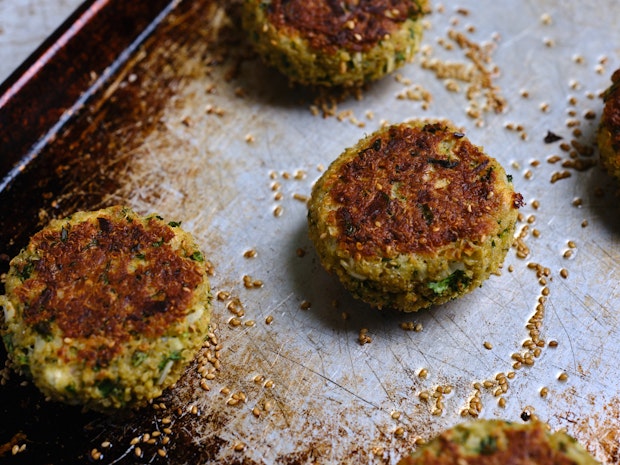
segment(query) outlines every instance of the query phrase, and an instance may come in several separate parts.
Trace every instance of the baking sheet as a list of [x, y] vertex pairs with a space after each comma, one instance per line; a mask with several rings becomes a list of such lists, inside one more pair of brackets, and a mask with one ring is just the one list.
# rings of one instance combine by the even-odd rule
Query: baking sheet
[[[49, 218], [123, 202], [143, 213], [155, 211], [182, 224], [197, 237], [213, 266], [215, 338], [179, 383], [152, 406], [123, 418], [107, 418], [43, 401], [33, 388], [13, 374], [0, 385], [0, 403], [6, 420], [2, 427], [2, 458], [15, 461], [67, 463], [96, 458], [98, 463], [395, 463], [405, 453], [443, 429], [473, 417], [523, 420], [534, 415], [575, 436], [603, 463], [620, 463], [619, 377], [618, 184], [598, 167], [594, 138], [603, 103], [599, 97], [620, 59], [620, 12], [610, 0], [593, 9], [575, 1], [520, 2], [517, 14], [511, 1], [435, 3], [416, 62], [355, 95], [324, 93], [289, 86], [281, 76], [261, 65], [248, 48], [238, 27], [238, 2], [201, 1], [173, 3], [157, 28], [107, 79], [77, 108], [55, 132], [22, 154], [2, 152], [3, 159], [22, 160], [22, 169], [11, 173], [0, 194], [3, 266]], [[503, 272], [466, 297], [434, 309], [413, 314], [374, 310], [352, 299], [321, 267], [307, 236], [305, 199], [321, 171], [346, 147], [386, 123], [413, 117], [448, 117], [505, 166], [525, 200], [516, 245], [507, 256]], [[522, 347], [534, 317], [544, 344], [535, 352]], [[2, 120], [3, 133], [20, 130], [18, 123]], [[562, 138], [549, 144], [544, 140], [549, 130]], [[533, 362], [515, 369], [518, 354]], [[372, 341], [360, 343], [362, 329]]]
[[48, 38], [70, 15], [82, 2], [81, 0], [35, 0], [26, 5], [18, 0], [6, 0], [0, 3], [0, 83], [8, 78], [12, 72]]

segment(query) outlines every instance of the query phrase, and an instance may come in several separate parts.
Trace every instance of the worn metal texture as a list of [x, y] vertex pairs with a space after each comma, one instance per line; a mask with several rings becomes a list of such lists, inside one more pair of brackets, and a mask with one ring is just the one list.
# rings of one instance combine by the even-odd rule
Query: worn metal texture
[[[55, 451], [56, 463], [95, 456], [100, 463], [238, 463], [251, 464], [362, 463], [395, 464], [402, 455], [447, 427], [478, 417], [526, 421], [534, 415], [577, 438], [602, 463], [620, 463], [620, 390], [618, 386], [620, 349], [620, 269], [618, 183], [598, 167], [595, 134], [603, 105], [600, 95], [620, 61], [620, 11], [611, 0], [590, 7], [576, 1], [472, 1], [435, 3], [427, 21], [422, 49], [412, 64], [358, 92], [325, 92], [289, 86], [284, 78], [261, 64], [248, 48], [238, 22], [238, 3], [204, 1], [180, 2], [148, 40], [98, 94], [41, 151], [24, 173], [4, 190], [5, 199], [22, 198], [11, 189], [41, 188], [48, 193], [30, 203], [42, 226], [51, 217], [119, 202], [178, 221], [195, 235], [213, 266], [215, 337], [178, 384], [152, 406], [123, 418], [104, 418], [49, 404], [13, 375], [0, 390], [3, 398], [16, 399], [45, 424], [61, 415], [71, 415], [81, 445], [33, 438], [26, 426], [3, 430], [5, 436], [24, 434], [32, 452], [43, 444]], [[307, 235], [305, 200], [321, 171], [346, 148], [383, 124], [415, 117], [448, 118], [503, 164], [525, 201], [515, 241], [501, 273], [470, 294], [443, 306], [411, 314], [372, 309], [353, 299], [320, 265]], [[34, 230], [16, 228], [0, 252], [7, 257], [23, 246]], [[2, 227], [21, 220], [2, 213]]]
[[0, 4], [0, 81], [4, 80], [60, 25], [81, 4], [81, 0], [39, 0], [27, 2], [20, 0], [2, 0]]

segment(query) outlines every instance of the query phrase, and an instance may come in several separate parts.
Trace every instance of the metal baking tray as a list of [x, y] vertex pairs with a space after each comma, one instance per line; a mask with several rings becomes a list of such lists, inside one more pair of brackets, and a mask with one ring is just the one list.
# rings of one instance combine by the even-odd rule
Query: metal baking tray
[[[535, 416], [574, 435], [602, 463], [620, 463], [620, 343], [620, 219], [617, 196], [618, 184], [598, 166], [595, 134], [603, 103], [600, 97], [620, 59], [620, 11], [611, 0], [589, 7], [575, 0], [526, 2], [479, 0], [433, 3], [421, 50], [413, 63], [359, 92], [327, 92], [296, 87], [260, 63], [248, 47], [238, 22], [239, 2], [196, 0], [129, 2], [102, 0], [86, 2], [0, 89], [0, 259], [3, 273], [10, 258], [51, 218], [121, 202], [143, 213], [155, 212], [180, 222], [196, 236], [213, 265], [215, 338], [178, 383], [151, 406], [125, 415], [106, 417], [46, 401], [28, 382], [5, 369], [0, 386], [0, 459], [7, 463], [210, 463], [249, 464], [362, 463], [395, 464], [402, 455], [447, 427], [477, 417], [525, 421]], [[449, 118], [504, 165], [525, 200], [514, 249], [509, 252], [502, 273], [458, 301], [414, 314], [374, 310], [353, 299], [322, 269], [307, 236], [305, 200], [321, 171], [347, 147], [382, 125], [415, 117]], [[540, 341], [537, 347], [527, 346], [533, 332]]]

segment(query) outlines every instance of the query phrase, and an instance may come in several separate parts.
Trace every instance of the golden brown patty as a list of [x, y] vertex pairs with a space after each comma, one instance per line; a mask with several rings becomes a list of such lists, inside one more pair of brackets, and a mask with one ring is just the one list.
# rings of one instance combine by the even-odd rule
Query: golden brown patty
[[355, 86], [377, 79], [410, 61], [419, 47], [422, 34], [421, 19], [428, 9], [427, 0], [349, 0], [340, 2], [325, 0], [244, 0], [243, 23], [258, 53], [270, 64], [276, 67], [293, 81], [305, 84], [329, 86], [336, 85]]
[[313, 187], [308, 214], [310, 236], [326, 269], [336, 273], [345, 286], [357, 297], [377, 307], [392, 307], [406, 311], [413, 311], [449, 300], [478, 286], [492, 273], [498, 270], [512, 242], [518, 207], [522, 202], [521, 196], [515, 193], [501, 165], [468, 140], [462, 133], [446, 122], [413, 121], [384, 128], [360, 141], [334, 161]]
[[620, 69], [614, 72], [611, 78], [613, 84], [604, 92], [604, 108], [599, 127], [597, 138], [598, 145], [600, 152], [600, 158], [602, 165], [607, 172], [613, 176], [620, 179]]
[[445, 431], [425, 445], [399, 461], [397, 465], [464, 465], [468, 464], [485, 465], [593, 465], [597, 463], [576, 440], [562, 432], [551, 433], [546, 425], [538, 421], [522, 424], [514, 423], [498, 420], [478, 420], [473, 422], [458, 425]]
[[201, 345], [208, 330], [210, 314], [210, 290], [204, 258], [193, 238], [173, 222], [168, 223], [158, 216], [139, 217], [128, 208], [119, 206], [92, 212], [80, 212], [61, 220], [55, 220], [32, 237], [27, 247], [12, 260], [6, 283], [6, 295], [0, 297], [0, 303], [4, 308], [2, 336], [10, 358], [18, 370], [30, 376], [42, 392], [53, 399], [101, 410], [141, 404], [161, 394], [162, 390], [176, 381]]

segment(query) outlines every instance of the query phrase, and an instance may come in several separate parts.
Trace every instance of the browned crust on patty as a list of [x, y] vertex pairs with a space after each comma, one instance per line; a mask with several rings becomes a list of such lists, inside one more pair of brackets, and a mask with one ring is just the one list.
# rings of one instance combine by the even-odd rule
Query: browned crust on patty
[[[433, 447], [424, 450], [422, 454], [414, 458], [409, 456], [405, 457], [399, 461], [397, 465], [451, 465], [459, 463], [474, 463], [478, 465], [531, 465], [535, 464], [572, 465], [584, 462], [577, 462], [568, 453], [567, 448], [579, 449], [579, 455], [581, 459], [588, 459], [590, 464], [595, 462], [589, 457], [573, 439], [565, 435], [562, 440], [551, 440], [552, 436], [547, 427], [541, 422], [516, 427], [504, 422], [489, 420], [489, 435], [485, 441], [481, 441], [478, 450], [464, 454], [464, 444], [469, 438], [454, 429], [446, 430], [433, 440]], [[497, 434], [501, 428], [501, 437]]]
[[609, 131], [610, 135], [611, 148], [620, 156], [620, 68], [613, 73], [611, 79], [613, 84], [606, 91], [604, 95], [604, 103], [605, 103], [602, 116], [602, 125]]
[[[339, 231], [338, 246], [354, 255], [366, 257], [378, 254], [389, 257], [397, 254], [430, 253], [461, 238], [475, 240], [491, 234], [498, 227], [494, 215], [503, 200], [501, 195], [495, 195], [498, 173], [490, 159], [480, 148], [470, 143], [461, 133], [442, 123], [435, 122], [419, 127], [402, 124], [390, 127], [388, 131], [375, 136], [325, 184], [333, 202], [339, 205], [329, 222], [337, 224]], [[522, 202], [520, 194], [513, 193], [513, 207], [518, 208]], [[450, 185], [447, 189], [437, 188], [438, 185]]]
[[[45, 229], [33, 236], [29, 247], [36, 249], [40, 259], [23, 264], [23, 268], [32, 265], [31, 277], [15, 290], [15, 295], [24, 305], [23, 319], [26, 324], [44, 333], [46, 326], [53, 322], [62, 332], [64, 337], [80, 338], [88, 344], [79, 355], [89, 365], [104, 365], [122, 350], [123, 343], [138, 334], [151, 338], [161, 337], [170, 325], [182, 320], [193, 297], [193, 291], [204, 278], [204, 273], [198, 263], [187, 257], [182, 257], [167, 244], [175, 235], [172, 228], [154, 216], [144, 223], [127, 218], [99, 216], [96, 221], [72, 224], [57, 230]], [[145, 258], [130, 266], [131, 262], [141, 257]], [[17, 270], [23, 274], [28, 270]], [[128, 271], [135, 265], [135, 271]]]
[[409, 0], [348, 0], [343, 2], [334, 0], [273, 0], [267, 7], [268, 17], [277, 28], [298, 32], [314, 49], [332, 53], [341, 48], [356, 52], [369, 50], [391, 33], [409, 18], [417, 18], [424, 13], [423, 9], [417, 2]]

